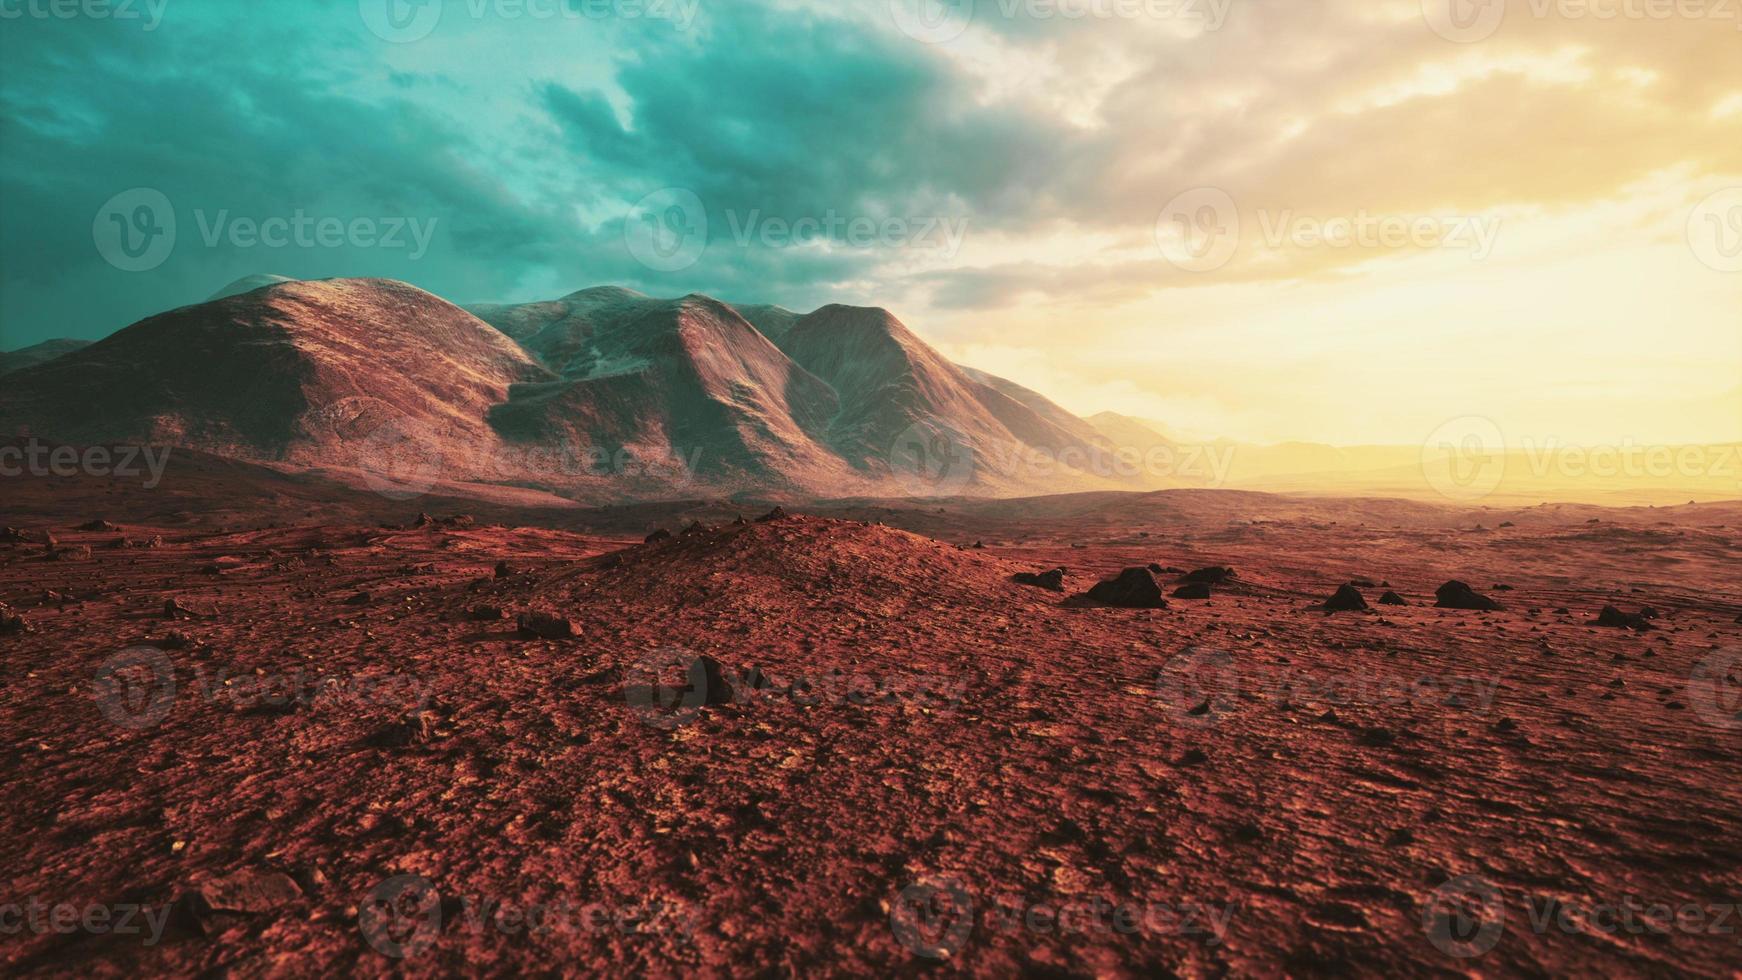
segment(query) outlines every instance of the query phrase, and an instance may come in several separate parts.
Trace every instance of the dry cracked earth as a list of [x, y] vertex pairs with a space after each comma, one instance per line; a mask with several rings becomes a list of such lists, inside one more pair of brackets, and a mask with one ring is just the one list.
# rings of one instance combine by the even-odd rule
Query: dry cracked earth
[[[565, 531], [406, 505], [397, 521], [93, 523], [122, 513], [22, 511], [0, 553], [5, 743], [0, 961], [9, 976], [448, 974], [1240, 976], [1255, 975], [1737, 975], [1742, 962], [1742, 505], [1622, 510], [1544, 508], [1507, 514], [1160, 494], [1079, 515], [961, 507], [830, 505], [767, 520], [724, 504], [618, 515], [633, 527]], [[1232, 567], [1207, 599], [1166, 598], [1166, 608], [1116, 609], [1080, 598], [1097, 581], [1149, 564], [1164, 596], [1197, 568]], [[1435, 589], [1456, 578], [1500, 603], [1498, 611], [1435, 608]], [[1372, 607], [1333, 615], [1318, 605], [1350, 582]], [[1063, 592], [1015, 584], [1013, 575], [1064, 567]], [[1594, 626], [1606, 605], [1651, 618]]]

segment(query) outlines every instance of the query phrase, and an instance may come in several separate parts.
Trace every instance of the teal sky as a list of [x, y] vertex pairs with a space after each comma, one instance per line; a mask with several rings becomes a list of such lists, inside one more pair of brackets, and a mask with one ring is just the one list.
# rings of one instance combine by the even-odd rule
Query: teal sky
[[[831, 301], [887, 306], [950, 356], [1036, 387], [1081, 414], [1110, 409], [1164, 421], [1185, 435], [1415, 444], [1449, 421], [1480, 415], [1512, 440], [1648, 443], [1742, 439], [1742, 15], [1594, 18], [1553, 0], [1509, 0], [1499, 20], [1448, 20], [1438, 8], [1461, 0], [78, 0], [0, 0], [0, 350], [55, 337], [96, 338], [252, 274], [401, 278], [459, 303], [548, 299], [599, 283], [809, 310]], [[173, 248], [162, 221], [145, 201], [174, 215]]]

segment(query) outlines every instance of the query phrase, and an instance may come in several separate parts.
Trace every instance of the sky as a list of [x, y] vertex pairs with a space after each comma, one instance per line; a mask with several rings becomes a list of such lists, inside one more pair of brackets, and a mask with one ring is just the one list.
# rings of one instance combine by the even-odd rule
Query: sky
[[884, 306], [951, 357], [1035, 388], [1082, 415], [1111, 410], [1155, 420], [1186, 436], [1412, 446], [1447, 428], [1568, 445], [1742, 441], [1742, 4], [1716, 0], [438, 0], [0, 0], [0, 350], [61, 336], [94, 339], [252, 274], [401, 278], [458, 303], [540, 301], [601, 283], [809, 310], [831, 302]]

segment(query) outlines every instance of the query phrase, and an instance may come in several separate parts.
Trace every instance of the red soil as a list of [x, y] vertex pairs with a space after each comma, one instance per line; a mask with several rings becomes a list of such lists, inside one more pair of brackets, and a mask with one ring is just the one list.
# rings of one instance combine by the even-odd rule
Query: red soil
[[[973, 975], [1095, 975], [1731, 973], [1742, 965], [1737, 918], [1663, 932], [1533, 926], [1533, 915], [1638, 904], [1713, 910], [1742, 902], [1742, 726], [1739, 508], [1519, 513], [1506, 529], [1490, 514], [1232, 495], [1123, 498], [1066, 517], [1055, 500], [1003, 517], [990, 504], [883, 514], [949, 542], [866, 523], [807, 517], [732, 525], [716, 504], [714, 527], [687, 534], [671, 512], [618, 514], [628, 530], [601, 535], [512, 527], [334, 525], [233, 531], [167, 523], [78, 533], [93, 513], [25, 524], [93, 551], [89, 560], [50, 560], [40, 544], [0, 545], [0, 596], [35, 628], [0, 640], [12, 672], [0, 696], [10, 791], [0, 803], [0, 854], [16, 901], [169, 910], [162, 938], [24, 929], [0, 942], [6, 973], [520, 973], [542, 969], [660, 975], [911, 973], [932, 964]], [[1238, 584], [1152, 612], [1088, 607], [1069, 601], [1102, 577], [1145, 563], [1235, 566]], [[1434, 940], [1442, 884], [1468, 874], [1488, 887], [1505, 926], [1485, 953]], [[1391, 584], [1412, 605], [1330, 616], [1311, 608], [1356, 575]], [[713, 706], [659, 685], [705, 654], [743, 699]], [[174, 699], [126, 701], [103, 672], [119, 652], [148, 644], [121, 678], [173, 671]], [[1497, 614], [1431, 609], [1433, 589], [1456, 577], [1503, 602]], [[522, 640], [512, 617], [539, 609], [571, 620], [577, 640]], [[1611, 603], [1661, 614], [1645, 634], [1587, 625]], [[254, 683], [329, 680], [325, 695], [275, 705]], [[479, 901], [546, 913], [546, 929], [479, 921]], [[1067, 565], [1067, 596], [1010, 583], [1013, 572]], [[378, 902], [382, 882], [413, 882], [396, 915]], [[642, 545], [650, 517], [676, 537]], [[162, 548], [110, 548], [159, 533]], [[191, 612], [166, 620], [167, 598]]]

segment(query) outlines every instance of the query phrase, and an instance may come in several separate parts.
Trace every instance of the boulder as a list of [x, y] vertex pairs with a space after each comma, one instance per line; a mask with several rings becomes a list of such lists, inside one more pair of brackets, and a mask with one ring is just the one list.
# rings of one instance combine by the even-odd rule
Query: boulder
[[1495, 611], [1501, 608], [1499, 603], [1488, 597], [1475, 592], [1469, 585], [1460, 581], [1454, 580], [1446, 583], [1436, 590], [1436, 607], [1462, 610]]
[[1213, 595], [1211, 587], [1208, 583], [1201, 582], [1187, 583], [1175, 590], [1172, 594], [1174, 598], [1190, 600], [1209, 600]]
[[80, 526], [76, 529], [82, 532], [103, 532], [112, 533], [121, 531], [120, 527], [106, 520], [99, 519], [90, 521]]
[[533, 639], [557, 640], [575, 638], [581, 631], [568, 619], [545, 611], [533, 611], [520, 614], [517, 618], [517, 629], [522, 638]]
[[1014, 574], [1013, 579], [1016, 583], [1060, 592], [1064, 591], [1064, 579], [1066, 575], [1066, 570], [1062, 568], [1056, 568], [1051, 570], [1039, 573], [1029, 573], [1025, 572]]
[[191, 897], [195, 911], [203, 916], [215, 913], [256, 914], [274, 911], [295, 902], [302, 897], [302, 891], [293, 879], [280, 872], [241, 871], [224, 877], [206, 880], [194, 886]]
[[1160, 586], [1147, 568], [1135, 567], [1126, 569], [1115, 578], [1097, 583], [1087, 594], [1088, 598], [1107, 605], [1124, 608], [1167, 608]]
[[1592, 625], [1608, 628], [1630, 629], [1641, 632], [1648, 631], [1655, 628], [1644, 613], [1626, 613], [1613, 605], [1604, 607]]
[[1345, 585], [1340, 587], [1334, 595], [1323, 603], [1323, 608], [1328, 612], [1355, 611], [1363, 611], [1370, 608], [1361, 592], [1354, 585]]
[[1201, 568], [1185, 575], [1180, 581], [1190, 584], [1220, 585], [1237, 576], [1237, 572], [1230, 567], [1218, 567]]
[[668, 529], [661, 528], [654, 531], [646, 536], [644, 540], [644, 544], [656, 544], [672, 540], [674, 536]]
[[769, 512], [758, 519], [758, 523], [765, 523], [783, 520], [788, 518], [788, 514], [781, 506], [776, 506]]
[[1406, 600], [1394, 591], [1387, 591], [1378, 600], [1379, 604], [1389, 606], [1407, 606], [1408, 604]]
[[33, 625], [20, 614], [4, 603], [0, 603], [0, 635], [15, 635], [35, 632]]

